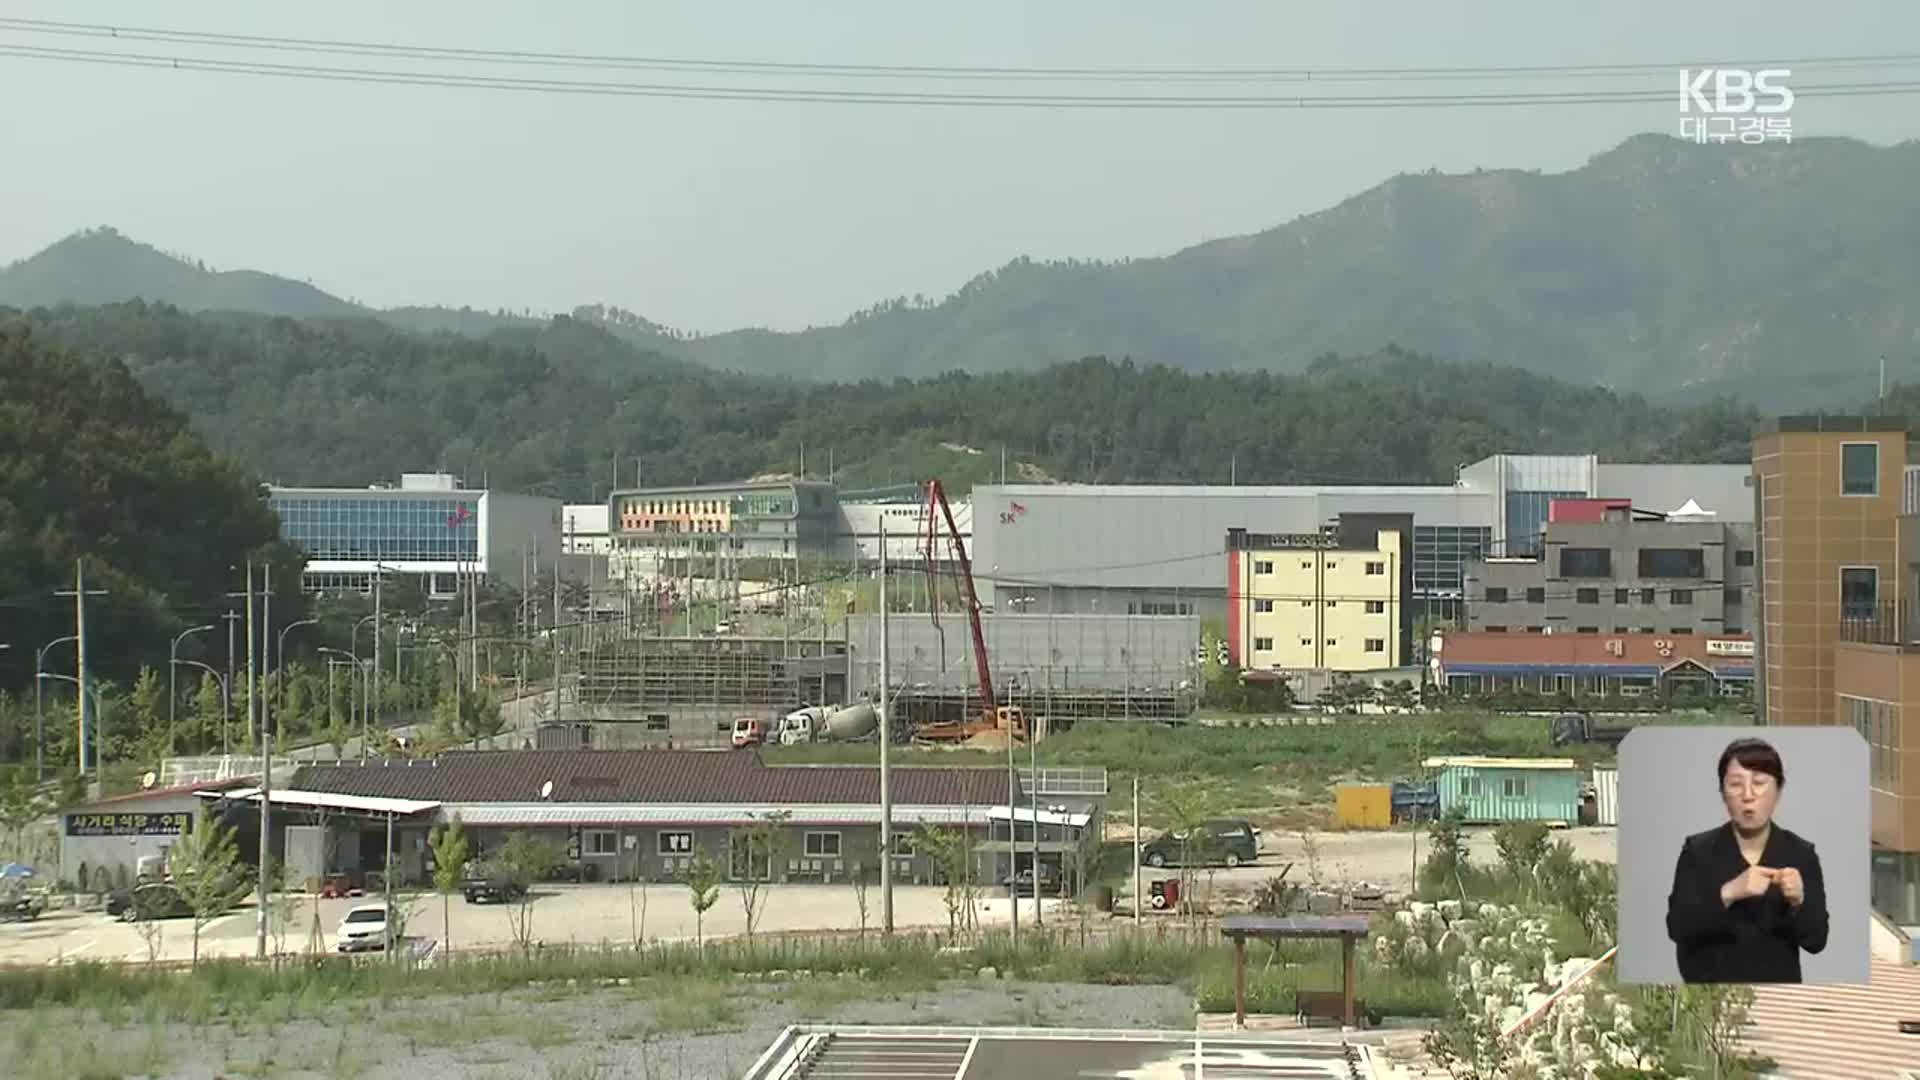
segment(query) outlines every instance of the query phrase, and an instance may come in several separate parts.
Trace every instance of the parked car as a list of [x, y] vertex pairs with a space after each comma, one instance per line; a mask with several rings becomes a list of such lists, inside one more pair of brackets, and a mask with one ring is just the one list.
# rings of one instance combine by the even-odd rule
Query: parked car
[[149, 882], [110, 895], [107, 902], [107, 914], [127, 922], [193, 917], [194, 911], [176, 886], [169, 882]]
[[[1021, 867], [1017, 874], [1002, 875], [1001, 886], [1014, 889], [1019, 895], [1030, 895], [1034, 886], [1034, 872], [1031, 866]], [[1059, 873], [1055, 867], [1043, 862], [1040, 866], [1039, 883], [1040, 892], [1044, 895], [1056, 893], [1059, 887]]]
[[337, 950], [344, 953], [367, 950], [384, 950], [387, 946], [388, 929], [386, 904], [370, 904], [357, 906], [349, 910], [339, 925], [336, 935]]
[[1146, 865], [1156, 867], [1180, 865], [1184, 857], [1193, 865], [1222, 865], [1234, 867], [1255, 861], [1258, 856], [1258, 830], [1243, 819], [1215, 819], [1203, 823], [1191, 839], [1181, 832], [1167, 832], [1142, 847], [1141, 858]]
[[466, 867], [462, 888], [463, 896], [468, 903], [496, 902], [514, 902], [525, 896], [527, 890], [502, 867], [495, 863], [473, 862]]

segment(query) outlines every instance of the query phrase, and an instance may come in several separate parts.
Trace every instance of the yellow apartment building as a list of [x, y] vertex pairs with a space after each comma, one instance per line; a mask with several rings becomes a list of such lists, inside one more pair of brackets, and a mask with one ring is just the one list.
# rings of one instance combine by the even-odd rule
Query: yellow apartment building
[[1329, 533], [1254, 533], [1235, 528], [1228, 533], [1228, 643], [1232, 662], [1244, 670], [1303, 670], [1368, 671], [1398, 667], [1408, 663], [1402, 626], [1405, 602], [1403, 532], [1380, 529], [1372, 547], [1360, 547]]

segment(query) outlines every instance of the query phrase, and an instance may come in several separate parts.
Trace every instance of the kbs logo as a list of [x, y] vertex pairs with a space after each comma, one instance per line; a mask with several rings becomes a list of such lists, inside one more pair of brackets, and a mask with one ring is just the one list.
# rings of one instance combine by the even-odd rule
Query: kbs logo
[[1786, 82], [1792, 74], [1790, 69], [1769, 69], [1754, 71], [1742, 69], [1682, 69], [1679, 73], [1680, 136], [1698, 143], [1738, 141], [1750, 145], [1771, 141], [1792, 141], [1791, 120], [1788, 116], [1796, 97]]

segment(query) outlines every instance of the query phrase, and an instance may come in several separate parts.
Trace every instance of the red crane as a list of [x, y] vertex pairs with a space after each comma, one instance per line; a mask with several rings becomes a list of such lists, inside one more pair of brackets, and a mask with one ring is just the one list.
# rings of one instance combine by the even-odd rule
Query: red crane
[[980, 615], [981, 608], [971, 570], [970, 562], [954, 515], [940, 480], [932, 479], [925, 484], [925, 530], [921, 537], [928, 578], [930, 608], [937, 624], [938, 601], [936, 567], [936, 554], [943, 522], [953, 558], [960, 568], [960, 579], [965, 591], [965, 600], [983, 710], [987, 716], [994, 716], [997, 703]]

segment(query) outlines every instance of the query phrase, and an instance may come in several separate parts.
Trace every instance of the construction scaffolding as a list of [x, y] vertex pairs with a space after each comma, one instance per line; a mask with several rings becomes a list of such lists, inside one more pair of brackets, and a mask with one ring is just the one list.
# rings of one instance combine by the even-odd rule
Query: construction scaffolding
[[[1198, 701], [1192, 691], [1161, 688], [1130, 688], [1118, 690], [1017, 685], [997, 692], [998, 704], [1019, 705], [1042, 729], [1056, 733], [1070, 729], [1077, 720], [1181, 721], [1191, 716]], [[984, 704], [975, 690], [933, 687], [925, 684], [892, 687], [890, 696], [897, 737], [903, 737], [928, 724], [958, 722], [979, 716]]]
[[735, 714], [769, 718], [802, 705], [838, 703], [847, 691], [847, 642], [843, 639], [712, 636], [708, 637], [653, 637], [598, 643], [584, 657], [578, 682], [579, 719], [644, 721], [663, 714], [671, 716], [705, 712], [731, 720]]

